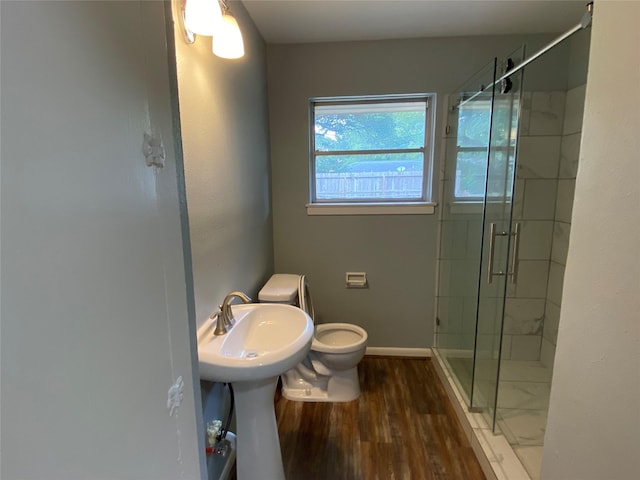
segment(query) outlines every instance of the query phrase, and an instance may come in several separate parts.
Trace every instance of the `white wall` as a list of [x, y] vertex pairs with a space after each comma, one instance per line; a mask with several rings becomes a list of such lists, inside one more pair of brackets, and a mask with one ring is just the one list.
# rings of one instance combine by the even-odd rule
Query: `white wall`
[[[205, 469], [200, 464], [196, 419], [200, 410], [192, 379], [195, 350], [189, 346], [196, 323], [189, 318], [180, 224], [179, 202], [163, 3], [162, 2], [1, 2], [1, 136], [1, 244], [1, 420], [2, 461], [0, 475], [3, 480], [150, 479], [200, 478]], [[142, 152], [143, 132], [152, 129], [162, 135], [168, 160], [164, 169], [147, 168]], [[185, 381], [184, 400], [176, 416], [171, 417], [166, 409], [167, 391], [179, 375]]]
[[198, 37], [192, 46], [184, 42], [177, 24], [175, 28], [179, 97], [193, 269], [197, 324], [201, 325], [231, 291], [240, 290], [254, 297], [273, 271], [273, 250], [270, 187], [270, 177], [265, 50], [264, 42], [241, 3], [233, 1], [230, 6], [239, 23], [245, 41], [245, 57], [235, 60], [223, 59], [211, 54], [211, 37]]
[[640, 242], [640, 164], [638, 160], [640, 123], [640, 60], [637, 53], [640, 42], [640, 2], [599, 1], [595, 4], [579, 168], [577, 176], [573, 215], [548, 421], [543, 455], [542, 478], [549, 480], [626, 480], [638, 477], [640, 470], [640, 329], [640, 255], [637, 250]]

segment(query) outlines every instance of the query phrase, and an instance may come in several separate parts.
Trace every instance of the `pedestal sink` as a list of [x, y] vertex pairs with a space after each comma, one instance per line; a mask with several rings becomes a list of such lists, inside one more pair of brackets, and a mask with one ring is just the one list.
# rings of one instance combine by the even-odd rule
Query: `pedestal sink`
[[226, 335], [213, 336], [215, 320], [208, 320], [198, 331], [198, 354], [201, 380], [232, 383], [235, 391], [237, 428], [237, 471], [239, 480], [253, 480], [258, 479], [285, 480], [273, 402], [278, 376], [296, 365], [306, 357], [311, 345], [314, 329], [312, 320], [303, 310], [289, 305], [273, 304], [243, 304], [230, 307], [236, 323]]

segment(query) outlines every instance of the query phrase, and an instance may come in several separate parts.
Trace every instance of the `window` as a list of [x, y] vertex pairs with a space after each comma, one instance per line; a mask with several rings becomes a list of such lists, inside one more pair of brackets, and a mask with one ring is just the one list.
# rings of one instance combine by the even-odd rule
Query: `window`
[[[493, 105], [490, 99], [472, 101], [459, 106], [454, 195], [456, 201], [481, 202], [488, 187], [488, 197], [498, 199], [511, 196], [518, 118], [510, 97], [495, 99]], [[491, 158], [489, 172], [487, 172], [487, 162], [489, 154]], [[489, 173], [489, 182], [487, 182], [487, 173]], [[488, 147], [491, 137], [491, 148]]]
[[432, 147], [431, 136], [432, 115], [430, 105], [433, 97], [425, 95], [384, 97], [350, 97], [346, 99], [315, 99], [311, 101], [311, 157], [310, 180], [311, 206], [405, 206], [409, 204], [426, 204], [430, 191]]
[[491, 117], [491, 101], [477, 101], [460, 107], [458, 117], [458, 127], [454, 195], [457, 200], [480, 200], [484, 197], [486, 178], [486, 171], [489, 142], [489, 133]]

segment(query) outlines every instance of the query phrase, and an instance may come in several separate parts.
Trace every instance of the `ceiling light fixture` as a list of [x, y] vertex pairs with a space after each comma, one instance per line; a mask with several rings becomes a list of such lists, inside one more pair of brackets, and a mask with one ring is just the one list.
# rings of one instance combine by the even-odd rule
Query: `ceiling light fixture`
[[196, 35], [212, 36], [212, 50], [215, 55], [227, 59], [236, 59], [244, 56], [244, 44], [242, 34], [237, 21], [231, 13], [226, 0], [174, 0], [174, 18], [178, 18], [185, 42], [189, 44], [194, 44]]
[[218, 0], [186, 0], [184, 8], [184, 22], [186, 29], [195, 34], [206, 36], [213, 36], [217, 31], [222, 20], [222, 12]]
[[218, 28], [214, 34], [212, 42], [212, 49], [214, 54], [222, 58], [231, 59], [236, 59], [244, 56], [244, 46], [242, 34], [236, 20], [230, 11], [228, 6], [225, 0], [220, 0], [223, 12], [221, 21], [218, 26]]

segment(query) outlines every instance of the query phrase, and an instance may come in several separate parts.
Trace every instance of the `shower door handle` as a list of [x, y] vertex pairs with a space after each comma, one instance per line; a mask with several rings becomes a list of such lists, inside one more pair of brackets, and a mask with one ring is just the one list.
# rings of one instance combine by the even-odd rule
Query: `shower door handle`
[[510, 276], [510, 281], [512, 284], [516, 284], [518, 275], [519, 263], [519, 253], [520, 233], [521, 225], [519, 222], [514, 225], [514, 234], [512, 256], [512, 262]]
[[495, 276], [504, 276], [505, 272], [501, 271], [497, 272], [494, 272], [494, 265], [495, 243], [497, 236], [507, 236], [509, 233], [502, 231], [498, 232], [496, 228], [496, 223], [490, 223], [490, 236], [488, 266], [488, 279], [487, 277], [488, 284], [492, 284], [493, 278]]
[[[492, 284], [494, 276], [504, 276], [505, 272], [501, 271], [495, 272], [494, 269], [495, 243], [498, 236], [509, 236], [511, 233], [504, 231], [497, 231], [496, 224], [491, 222], [490, 227], [490, 236], [488, 266], [488, 284]], [[514, 227], [514, 232], [510, 235], [514, 235], [511, 265], [511, 271], [507, 274], [510, 278], [510, 282], [514, 285], [517, 281], [519, 261], [518, 262], [519, 253], [520, 231], [521, 227], [521, 223], [516, 223]]]

